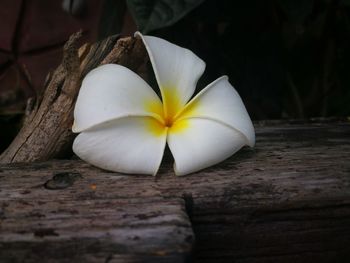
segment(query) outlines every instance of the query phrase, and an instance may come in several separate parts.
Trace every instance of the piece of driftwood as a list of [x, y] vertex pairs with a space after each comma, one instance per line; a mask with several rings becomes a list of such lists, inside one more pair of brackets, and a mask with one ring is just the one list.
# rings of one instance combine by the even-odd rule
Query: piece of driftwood
[[224, 162], [209, 169], [184, 177], [174, 177], [171, 158], [166, 158], [160, 169], [160, 177], [156, 179], [150, 176], [126, 175], [104, 171], [78, 160], [55, 161], [26, 164], [0, 164], [0, 262], [228, 262], [248, 263], [265, 262], [350, 262], [350, 123], [329, 123], [299, 124], [278, 123], [273, 125], [256, 124], [257, 140], [256, 149], [245, 148]]
[[49, 74], [44, 85], [44, 94], [37, 99], [35, 103], [31, 100], [29, 101], [23, 126], [19, 133], [9, 147], [0, 155], [0, 163], [7, 163], [41, 161], [69, 156], [74, 135], [71, 130], [73, 119], [73, 111], [75, 102], [83, 77], [91, 70], [101, 64], [112, 63], [120, 64], [127, 67], [136, 72], [149, 59], [141, 40], [130, 37], [120, 39], [116, 36], [112, 36], [101, 42], [92, 45], [86, 44], [78, 50], [76, 46], [77, 41], [80, 37], [81, 33], [79, 32], [71, 36], [70, 40], [65, 44], [63, 55], [63, 62], [54, 72]]

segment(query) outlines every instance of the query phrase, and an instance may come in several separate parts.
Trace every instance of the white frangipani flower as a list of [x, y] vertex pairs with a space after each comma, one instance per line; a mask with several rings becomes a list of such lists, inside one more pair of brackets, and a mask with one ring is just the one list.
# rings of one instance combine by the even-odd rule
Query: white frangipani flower
[[232, 155], [245, 145], [254, 146], [255, 140], [254, 128], [240, 96], [228, 81], [227, 76], [223, 76], [210, 84], [190, 100], [194, 92], [198, 80], [204, 72], [205, 63], [188, 49], [182, 48], [157, 37], [147, 36], [136, 33], [143, 40], [150, 58], [161, 93], [162, 101], [147, 83], [132, 71], [122, 66], [114, 64], [103, 65], [91, 71], [84, 79], [77, 100], [74, 113], [75, 122], [72, 128], [74, 132], [79, 133], [73, 144], [73, 151], [82, 159], [98, 167], [108, 170], [125, 173], [156, 174], [160, 165], [167, 142], [174, 158], [174, 167], [176, 175], [183, 175], [192, 173], [220, 162]]

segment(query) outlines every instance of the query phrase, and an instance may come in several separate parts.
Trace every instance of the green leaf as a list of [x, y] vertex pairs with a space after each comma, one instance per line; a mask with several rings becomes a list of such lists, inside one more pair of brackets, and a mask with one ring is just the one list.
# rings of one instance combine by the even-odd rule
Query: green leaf
[[147, 1], [141, 0], [127, 0], [127, 4], [129, 9], [135, 20], [139, 30], [143, 33], [147, 33], [153, 30], [169, 26], [175, 23], [183, 17], [193, 9], [203, 2], [205, 0], [151, 0]]
[[286, 13], [288, 17], [291, 21], [299, 23], [303, 23], [306, 18], [312, 13], [314, 2], [314, 0], [297, 0], [299, 1], [293, 0], [277, 0], [280, 5], [282, 9]]
[[349, 6], [350, 4], [350, 0], [341, 0], [340, 3], [341, 4], [346, 5], [344, 6]]

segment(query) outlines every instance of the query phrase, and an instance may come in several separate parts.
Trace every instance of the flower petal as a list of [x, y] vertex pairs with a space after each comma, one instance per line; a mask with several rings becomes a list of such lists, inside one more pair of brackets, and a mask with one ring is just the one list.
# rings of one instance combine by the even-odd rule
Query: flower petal
[[135, 35], [140, 36], [144, 43], [148, 52], [155, 74], [161, 93], [166, 116], [173, 116], [189, 101], [195, 90], [197, 82], [203, 73], [205, 68], [205, 63], [191, 51], [187, 49], [178, 46], [160, 38], [149, 36], [145, 36], [136, 31]]
[[160, 99], [148, 84], [136, 74], [127, 68], [116, 64], [108, 64], [99, 67], [88, 73], [84, 79], [76, 103], [74, 113], [75, 122], [73, 126], [73, 132], [80, 132], [96, 125], [112, 119], [128, 116], [154, 116], [162, 114], [162, 105]]
[[220, 162], [224, 160], [240, 149], [246, 142], [245, 137], [239, 132], [219, 122], [211, 120], [199, 118], [191, 118], [177, 121], [174, 126], [169, 129], [167, 139], [168, 144], [175, 160], [174, 168], [177, 175], [184, 175], [190, 173], [195, 172]]
[[104, 169], [123, 173], [156, 174], [162, 159], [163, 154], [166, 142], [166, 129], [160, 129], [160, 123], [151, 117], [127, 117], [110, 121], [83, 132], [77, 136], [73, 144], [73, 151], [83, 160], [96, 166]]
[[219, 121], [241, 132], [246, 138], [246, 144], [253, 147], [255, 143], [255, 136], [254, 127], [245, 107], [239, 95], [229, 82], [227, 76], [223, 76], [210, 84], [188, 103], [182, 113], [180, 113], [179, 119], [198, 117], [212, 119]]

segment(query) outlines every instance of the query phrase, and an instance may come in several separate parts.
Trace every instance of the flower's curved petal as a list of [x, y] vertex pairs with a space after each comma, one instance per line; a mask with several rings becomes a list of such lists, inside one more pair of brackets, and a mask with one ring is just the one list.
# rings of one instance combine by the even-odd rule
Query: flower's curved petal
[[72, 128], [74, 132], [80, 132], [98, 124], [117, 118], [128, 116], [153, 116], [162, 112], [162, 105], [160, 99], [147, 83], [136, 74], [127, 68], [116, 64], [106, 64], [95, 69], [88, 73], [84, 79], [78, 96], [74, 111], [75, 122]]
[[175, 161], [174, 167], [176, 175], [183, 175], [198, 171], [205, 168], [220, 162], [224, 160], [236, 152], [245, 145], [246, 141], [244, 136], [239, 132], [219, 122], [202, 118], [191, 118], [189, 119], [178, 120], [168, 131], [167, 141]]
[[153, 67], [158, 84], [161, 91], [166, 116], [174, 116], [189, 100], [192, 96], [195, 90], [197, 82], [205, 70], [205, 63], [191, 51], [187, 49], [178, 46], [160, 38], [149, 36], [145, 36], [138, 32], [134, 34], [142, 38], [145, 45]]
[[79, 134], [76, 138], [73, 144], [73, 151], [82, 159], [91, 164], [104, 169], [124, 173], [149, 174], [156, 174], [162, 159], [163, 154], [166, 142], [166, 129], [161, 129], [155, 130], [150, 128], [161, 125], [153, 117], [127, 117], [110, 121], [96, 126]]
[[210, 84], [188, 103], [179, 117], [180, 119], [187, 118], [199, 117], [217, 120], [241, 132], [246, 138], [246, 144], [253, 147], [255, 143], [255, 136], [254, 127], [245, 107], [238, 93], [228, 81], [227, 76], [223, 76]]

